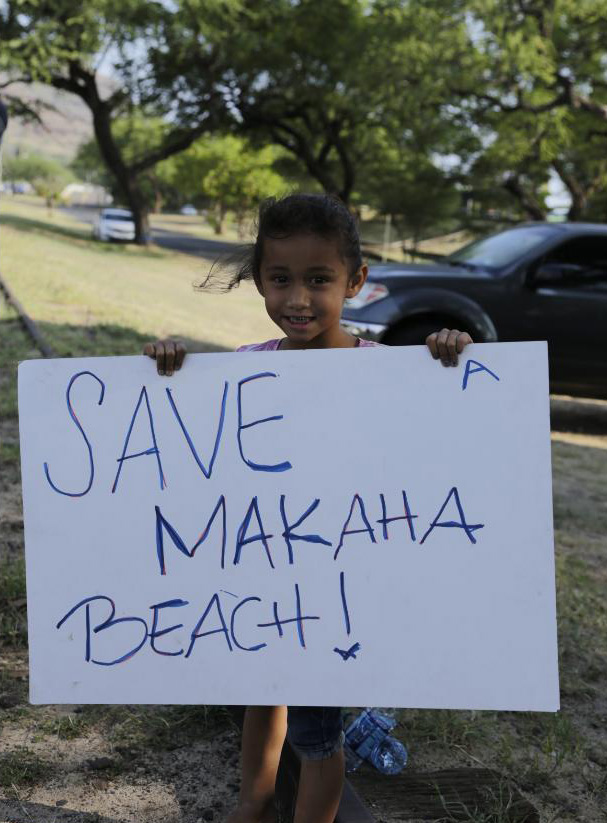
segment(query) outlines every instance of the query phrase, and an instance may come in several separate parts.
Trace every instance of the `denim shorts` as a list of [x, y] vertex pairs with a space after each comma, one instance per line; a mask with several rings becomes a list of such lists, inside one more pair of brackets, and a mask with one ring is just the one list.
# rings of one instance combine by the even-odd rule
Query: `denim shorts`
[[329, 758], [342, 748], [344, 740], [342, 710], [338, 707], [296, 707], [288, 706], [288, 728], [287, 737], [290, 743], [303, 759], [320, 760]]

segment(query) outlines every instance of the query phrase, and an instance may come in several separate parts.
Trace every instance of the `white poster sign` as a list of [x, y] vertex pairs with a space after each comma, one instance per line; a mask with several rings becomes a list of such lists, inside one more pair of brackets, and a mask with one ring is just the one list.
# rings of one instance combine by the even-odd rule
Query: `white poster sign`
[[190, 355], [174, 378], [159, 378], [150, 359], [137, 357], [28, 361], [19, 366], [19, 401], [26, 544], [31, 693], [33, 703], [181, 703], [343, 705], [534, 710], [557, 710], [558, 694], [547, 365], [545, 343], [475, 345], [467, 348], [458, 368], [443, 368], [423, 347]]

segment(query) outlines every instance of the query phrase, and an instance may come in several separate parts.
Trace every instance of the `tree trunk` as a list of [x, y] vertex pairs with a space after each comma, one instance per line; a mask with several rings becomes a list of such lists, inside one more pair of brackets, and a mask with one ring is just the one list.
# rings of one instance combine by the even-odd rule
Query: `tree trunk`
[[355, 168], [347, 148], [339, 133], [335, 134], [334, 143], [341, 165], [343, 178], [341, 188], [338, 195], [343, 202], [348, 206], [355, 182]]
[[575, 178], [573, 174], [568, 171], [564, 163], [557, 159], [553, 161], [553, 167], [568, 190], [571, 197], [571, 204], [567, 216], [567, 221], [580, 221], [587, 206], [588, 192], [579, 180]]
[[214, 219], [214, 233], [217, 235], [222, 235], [224, 230], [224, 222], [226, 213], [226, 209], [223, 203], [218, 203], [215, 211], [216, 213]]
[[153, 189], [154, 195], [153, 213], [157, 215], [161, 213], [164, 202], [162, 191], [159, 181], [155, 173], [151, 173], [148, 177]]
[[99, 110], [93, 110], [93, 119], [96, 137], [103, 158], [115, 178], [119, 189], [125, 198], [128, 206], [133, 213], [135, 225], [135, 242], [139, 245], [147, 245], [150, 241], [148, 209], [139, 185], [137, 175], [131, 172], [123, 161], [119, 150], [111, 133], [111, 120], [110, 113], [102, 103]]
[[136, 175], [127, 175], [127, 182], [126, 193], [128, 205], [134, 216], [135, 228], [135, 242], [139, 245], [148, 245], [150, 241], [149, 216], [147, 208], [141, 191], [137, 179]]
[[523, 188], [518, 175], [513, 174], [503, 183], [503, 187], [517, 199], [528, 216], [533, 220], [542, 221], [546, 221], [546, 212], [534, 195]]
[[114, 139], [111, 128], [112, 109], [107, 100], [102, 100], [97, 87], [95, 75], [74, 62], [70, 64], [69, 77], [53, 77], [52, 86], [78, 94], [92, 112], [94, 131], [101, 155], [109, 170], [113, 174], [118, 188], [134, 215], [135, 229], [135, 242], [140, 245], [147, 245], [150, 241], [147, 208], [138, 184], [137, 176], [124, 162], [120, 149]]

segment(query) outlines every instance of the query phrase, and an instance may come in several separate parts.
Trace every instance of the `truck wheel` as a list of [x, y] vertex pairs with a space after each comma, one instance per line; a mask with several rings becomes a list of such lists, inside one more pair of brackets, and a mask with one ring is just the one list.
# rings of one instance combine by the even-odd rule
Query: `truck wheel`
[[432, 333], [440, 330], [445, 327], [449, 327], [444, 320], [438, 319], [434, 321], [430, 319], [397, 327], [386, 336], [382, 342], [391, 345], [425, 345], [426, 337]]

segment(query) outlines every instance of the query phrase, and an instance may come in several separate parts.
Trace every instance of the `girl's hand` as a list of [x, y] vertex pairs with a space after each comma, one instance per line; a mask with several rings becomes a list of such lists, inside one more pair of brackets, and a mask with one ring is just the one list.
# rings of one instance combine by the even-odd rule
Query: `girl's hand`
[[186, 355], [186, 350], [184, 345], [180, 341], [166, 340], [160, 340], [158, 341], [146, 343], [144, 347], [143, 354], [148, 356], [156, 361], [157, 369], [159, 375], [171, 376], [173, 372], [180, 369]]
[[458, 362], [458, 355], [461, 354], [465, 346], [473, 342], [469, 334], [458, 330], [450, 330], [445, 328], [438, 332], [432, 333], [426, 339], [426, 343], [434, 359], [440, 359], [444, 366], [456, 366]]

